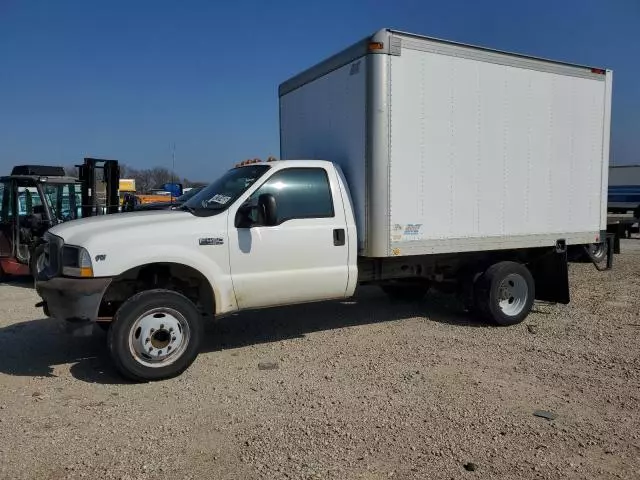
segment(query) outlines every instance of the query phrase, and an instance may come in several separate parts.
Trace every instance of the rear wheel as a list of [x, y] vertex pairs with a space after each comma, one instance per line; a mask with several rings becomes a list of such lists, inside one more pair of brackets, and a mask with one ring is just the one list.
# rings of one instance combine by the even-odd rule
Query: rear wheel
[[587, 246], [593, 260], [598, 264], [603, 262], [606, 258], [606, 243], [594, 243]]
[[530, 272], [524, 265], [514, 262], [506, 261], [495, 264], [485, 271], [477, 280], [475, 289], [476, 303], [481, 313], [488, 319], [500, 325], [512, 325], [522, 322], [530, 313], [535, 297], [535, 282]]
[[200, 313], [191, 301], [179, 293], [167, 290], [151, 290], [137, 294], [125, 302], [116, 313], [108, 331], [108, 346], [116, 368], [126, 377], [135, 381], [145, 381], [165, 379], [176, 376], [188, 368], [198, 355], [203, 327]]

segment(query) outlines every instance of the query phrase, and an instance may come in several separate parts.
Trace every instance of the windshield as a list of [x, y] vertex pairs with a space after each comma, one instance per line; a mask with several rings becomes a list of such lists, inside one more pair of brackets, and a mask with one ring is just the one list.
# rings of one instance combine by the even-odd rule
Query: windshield
[[263, 164], [254, 164], [252, 165], [236, 168], [229, 171], [220, 178], [199, 192], [183, 205], [188, 209], [194, 211], [206, 212], [212, 214], [218, 213], [226, 209], [263, 175], [271, 167]]
[[82, 202], [80, 185], [75, 183], [64, 184], [48, 183], [42, 186], [46, 202], [50, 209], [52, 215], [52, 219], [62, 222], [79, 218], [81, 218], [82, 214], [81, 202]]
[[180, 196], [176, 198], [176, 202], [183, 203], [187, 201], [201, 191], [204, 187], [193, 187], [192, 189]]

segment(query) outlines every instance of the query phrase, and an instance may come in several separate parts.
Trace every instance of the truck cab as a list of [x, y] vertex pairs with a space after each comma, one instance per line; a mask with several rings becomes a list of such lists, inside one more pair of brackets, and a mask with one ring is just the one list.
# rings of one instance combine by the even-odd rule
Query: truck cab
[[303, 160], [242, 163], [195, 195], [178, 210], [134, 212], [85, 219], [53, 227], [48, 231], [45, 266], [35, 283], [48, 315], [82, 324], [96, 322], [108, 329], [112, 356], [121, 372], [131, 378], [141, 380], [164, 378], [180, 373], [194, 360], [201, 333], [203, 317], [224, 315], [239, 310], [350, 297], [357, 284], [357, 243], [355, 221], [346, 182], [339, 168], [329, 161]]

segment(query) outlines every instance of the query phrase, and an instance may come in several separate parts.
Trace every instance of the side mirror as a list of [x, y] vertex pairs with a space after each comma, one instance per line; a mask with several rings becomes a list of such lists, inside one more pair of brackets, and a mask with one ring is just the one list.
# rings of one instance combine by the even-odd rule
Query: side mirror
[[236, 228], [250, 228], [253, 224], [251, 217], [251, 215], [253, 208], [250, 204], [244, 204], [240, 206], [236, 214], [234, 224]]
[[258, 208], [260, 213], [262, 217], [262, 223], [266, 226], [273, 226], [277, 224], [277, 210], [276, 199], [272, 194], [266, 193], [260, 195], [258, 199]]

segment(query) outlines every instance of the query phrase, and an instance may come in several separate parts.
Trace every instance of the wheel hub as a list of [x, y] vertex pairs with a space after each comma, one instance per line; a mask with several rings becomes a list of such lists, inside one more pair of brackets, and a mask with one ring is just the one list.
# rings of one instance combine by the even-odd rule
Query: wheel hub
[[134, 323], [130, 331], [130, 348], [135, 360], [146, 366], [158, 367], [166, 365], [176, 360], [184, 351], [188, 342], [189, 333], [187, 321], [179, 312], [168, 308], [160, 308], [144, 313]]
[[521, 275], [513, 273], [505, 277], [500, 284], [498, 292], [498, 300], [500, 308], [505, 315], [511, 316], [515, 316], [521, 313], [525, 306], [528, 298], [528, 287], [525, 279]]
[[161, 329], [153, 333], [151, 337], [150, 342], [153, 347], [157, 349], [162, 349], [168, 347], [171, 342], [171, 333], [165, 329]]

